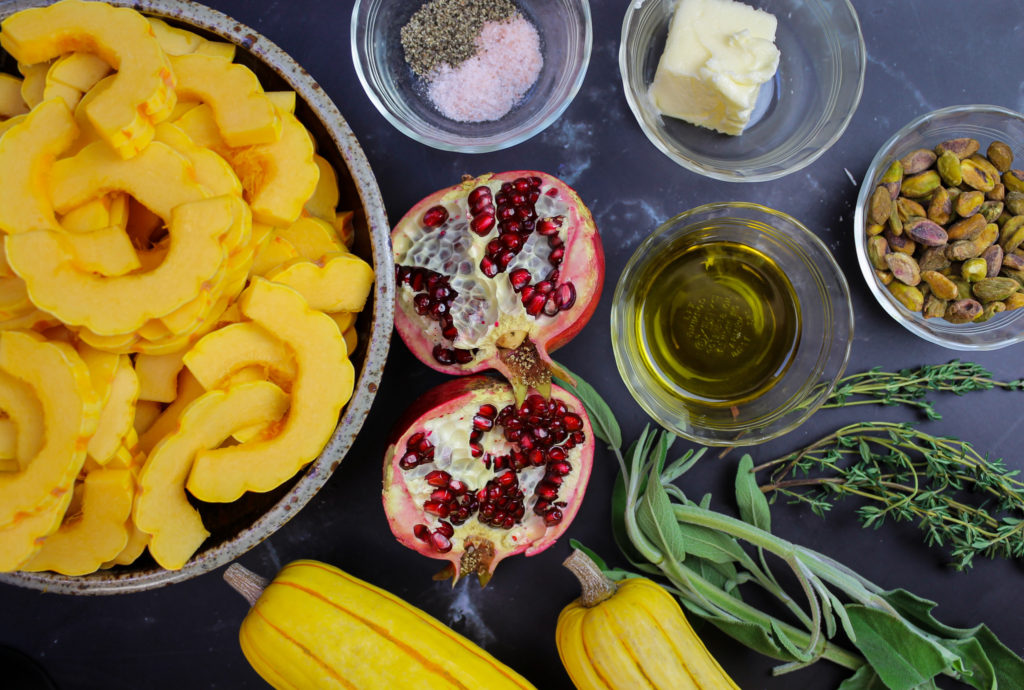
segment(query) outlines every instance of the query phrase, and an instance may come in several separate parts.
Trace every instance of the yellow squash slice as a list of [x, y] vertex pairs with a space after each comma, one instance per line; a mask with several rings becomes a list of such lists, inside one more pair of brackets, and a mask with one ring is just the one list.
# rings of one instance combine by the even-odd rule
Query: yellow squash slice
[[173, 401], [177, 395], [177, 384], [178, 376], [183, 366], [184, 351], [165, 355], [156, 355], [140, 354], [135, 357], [134, 364], [139, 383], [139, 400], [169, 403]]
[[172, 211], [169, 231], [173, 240], [165, 259], [151, 271], [111, 277], [85, 273], [76, 268], [72, 257], [62, 249], [57, 234], [46, 232], [27, 233], [7, 238], [8, 262], [26, 282], [33, 301], [38, 307], [54, 314], [67, 324], [83, 326], [97, 335], [118, 335], [132, 332], [151, 319], [163, 316], [192, 300], [203, 290], [208, 289], [225, 268], [226, 254], [222, 242], [238, 223], [251, 223], [246, 205], [236, 197], [225, 196], [182, 204]]
[[328, 312], [348, 311], [357, 312], [362, 310], [372, 287], [374, 276], [372, 267], [362, 259], [346, 252], [329, 255], [319, 261], [293, 260], [268, 273], [267, 279], [287, 285], [300, 292], [312, 308]]
[[64, 343], [44, 341], [41, 336], [15, 331], [0, 333], [0, 369], [29, 385], [40, 402], [45, 432], [42, 446], [23, 471], [13, 476], [0, 476], [0, 526], [7, 526], [53, 505], [60, 497], [68, 492], [85, 459], [87, 441], [96, 428], [100, 407], [92, 387], [88, 368], [73, 348]]
[[318, 261], [326, 255], [341, 252], [347, 252], [347, 249], [339, 239], [332, 225], [319, 218], [306, 216], [301, 218], [289, 226], [278, 229], [277, 234], [286, 239], [295, 247], [299, 256], [311, 261]]
[[347, 357], [344, 342], [330, 316], [311, 310], [301, 296], [291, 288], [256, 278], [239, 299], [242, 313], [280, 338], [294, 354], [297, 370], [291, 392], [291, 406], [279, 432], [268, 439], [198, 453], [187, 483], [188, 490], [200, 500], [216, 502], [234, 501], [246, 491], [265, 492], [279, 485], [316, 457], [327, 443], [337, 423], [340, 411], [351, 395], [354, 379], [353, 368]]
[[137, 399], [139, 383], [130, 359], [124, 355], [119, 355], [117, 368], [111, 384], [109, 393], [100, 415], [96, 431], [90, 439], [87, 448], [88, 455], [101, 465], [105, 465], [115, 456], [122, 445], [122, 441], [132, 428], [134, 416], [134, 407]]
[[0, 408], [7, 416], [4, 421], [13, 428], [14, 440], [13, 454], [4, 453], [6, 458], [13, 459], [16, 470], [23, 470], [43, 446], [45, 429], [41, 404], [30, 385], [0, 369]]
[[206, 335], [184, 355], [184, 363], [207, 391], [222, 387], [239, 370], [255, 366], [264, 372], [261, 378], [269, 378], [283, 384], [292, 381], [296, 374], [296, 363], [291, 350], [278, 338], [265, 328], [254, 322], [243, 322], [228, 325]]
[[288, 409], [289, 398], [280, 388], [268, 382], [255, 382], [240, 385], [227, 390], [210, 391], [193, 401], [183, 413], [177, 430], [162, 440], [150, 453], [139, 479], [140, 491], [133, 513], [134, 522], [142, 530], [150, 534], [149, 551], [159, 564], [168, 569], [180, 569], [209, 535], [198, 512], [189, 502], [184, 491], [185, 481], [197, 453], [205, 449], [217, 447], [237, 429], [257, 424], [270, 424], [279, 419]]
[[0, 73], [0, 118], [8, 118], [27, 113], [29, 109], [21, 95], [22, 80], [12, 75], [4, 73]]
[[67, 575], [83, 575], [97, 570], [101, 564], [117, 556], [128, 542], [127, 520], [132, 509], [134, 486], [130, 471], [126, 469], [100, 469], [89, 472], [82, 483], [82, 494], [80, 510], [76, 510], [74, 500], [58, 530], [45, 539], [40, 550], [19, 569], [29, 571], [50, 570]]
[[171, 64], [177, 78], [177, 94], [187, 100], [197, 100], [209, 104], [221, 136], [230, 148], [273, 143], [281, 137], [281, 120], [273, 103], [265, 94], [256, 75], [247, 67], [211, 56], [198, 54], [189, 54], [171, 57]]
[[71, 145], [79, 130], [63, 100], [55, 99], [39, 106], [0, 138], [0, 230], [9, 234], [40, 230], [59, 230], [49, 192], [48, 182], [56, 157]]
[[327, 160], [318, 154], [314, 156], [314, 160], [319, 170], [318, 182], [313, 194], [305, 203], [305, 209], [307, 213], [330, 223], [334, 221], [339, 200], [339, 190], [336, 172]]
[[20, 62], [31, 64], [44, 62], [73, 51], [91, 52], [99, 56], [117, 71], [114, 82], [106, 91], [90, 103], [87, 111], [89, 118], [102, 138], [127, 159], [142, 150], [152, 138], [154, 124], [167, 117], [175, 103], [174, 78], [168, 61], [145, 18], [133, 9], [111, 7], [105, 3], [62, 0], [48, 7], [25, 10], [12, 15], [0, 25], [0, 45]]

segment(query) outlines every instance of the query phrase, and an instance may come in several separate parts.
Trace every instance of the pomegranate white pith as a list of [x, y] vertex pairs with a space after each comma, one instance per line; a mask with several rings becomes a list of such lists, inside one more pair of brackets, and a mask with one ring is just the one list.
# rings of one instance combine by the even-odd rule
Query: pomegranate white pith
[[485, 376], [471, 376], [448, 382], [426, 394], [426, 409], [419, 407], [387, 452], [384, 475], [384, 505], [392, 531], [401, 543], [428, 556], [449, 561], [453, 577], [475, 572], [486, 583], [498, 562], [509, 555], [538, 553], [551, 545], [568, 526], [578, 510], [590, 473], [594, 450], [592, 429], [580, 402], [570, 394], [556, 386], [547, 400], [533, 393], [517, 406], [510, 385]]
[[593, 314], [603, 282], [604, 262], [602, 247], [590, 213], [573, 190], [555, 178], [528, 170], [465, 179], [463, 183], [429, 196], [408, 212], [392, 233], [396, 271], [396, 329], [414, 354], [431, 367], [447, 373], [462, 374], [496, 368], [519, 389], [533, 387], [545, 392], [551, 363], [548, 352], [572, 338]]

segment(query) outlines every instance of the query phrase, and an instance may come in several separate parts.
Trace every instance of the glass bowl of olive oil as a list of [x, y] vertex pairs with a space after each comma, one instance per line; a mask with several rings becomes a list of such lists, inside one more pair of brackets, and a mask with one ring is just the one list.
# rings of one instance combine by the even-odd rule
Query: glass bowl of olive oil
[[612, 308], [611, 331], [617, 368], [636, 401], [661, 425], [679, 435], [707, 445], [753, 445], [781, 435], [798, 426], [824, 402], [846, 366], [853, 335], [853, 316], [847, 282], [828, 249], [808, 228], [785, 214], [754, 203], [710, 203], [674, 216], [655, 230], [634, 253], [618, 281]]

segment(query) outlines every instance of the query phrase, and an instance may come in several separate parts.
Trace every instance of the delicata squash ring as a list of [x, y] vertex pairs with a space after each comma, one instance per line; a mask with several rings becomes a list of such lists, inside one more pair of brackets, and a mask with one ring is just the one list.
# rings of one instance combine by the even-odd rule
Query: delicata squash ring
[[[356, 246], [348, 250], [366, 259], [374, 253], [373, 315], [359, 316], [359, 345], [350, 375], [355, 393], [341, 414], [325, 424], [327, 447], [311, 453], [310, 468], [271, 492], [250, 494], [243, 500], [213, 511], [197, 504], [210, 535], [179, 570], [166, 570], [137, 558], [151, 537], [139, 529], [131, 517], [124, 524], [128, 539], [123, 549], [100, 567], [127, 566], [73, 577], [49, 572], [0, 572], [0, 581], [55, 592], [101, 594], [135, 591], [186, 579], [219, 566], [254, 546], [296, 513], [322, 485], [345, 454], [369, 409], [384, 363], [392, 323], [393, 271], [389, 264], [388, 225], [373, 176], [358, 145], [334, 104], [300, 67], [256, 32], [211, 9], [177, 0], [109, 0], [113, 5], [140, 9], [168, 19], [169, 24], [149, 23], [165, 54], [174, 55], [168, 31], [178, 39], [177, 52], [212, 55], [231, 63], [233, 53], [257, 75], [285, 130], [287, 120], [304, 125], [290, 129], [291, 142], [304, 144], [296, 158], [287, 144], [279, 149], [272, 143], [229, 147], [221, 133], [223, 163], [206, 154], [211, 146], [177, 123], [183, 115], [212, 107], [193, 92], [181, 105], [152, 114], [154, 151], [162, 147], [194, 172], [193, 183], [203, 194], [177, 203], [161, 188], [143, 205], [134, 192], [109, 183], [112, 162], [130, 162], [145, 150], [127, 158], [114, 151], [92, 117], [93, 104], [123, 76], [120, 70], [95, 83], [103, 70], [81, 50], [62, 63], [60, 75], [42, 62], [30, 105], [44, 105], [47, 85], [55, 103], [79, 100], [71, 123], [78, 129], [69, 146], [42, 163], [38, 199], [62, 228], [45, 223], [19, 224], [18, 232], [63, 232], [62, 252], [76, 257], [80, 271], [103, 274], [106, 269], [126, 277], [155, 271], [170, 251], [170, 241], [160, 239], [168, 218], [157, 218], [153, 206], [168, 212], [178, 205], [225, 195], [239, 197], [275, 221], [258, 232], [230, 232], [220, 242], [226, 260], [209, 291], [128, 333], [101, 335], [81, 326], [48, 330], [46, 335], [75, 342], [80, 353], [84, 342], [115, 352], [164, 352], [181, 356], [206, 334], [234, 322], [261, 329], [227, 293], [238, 292], [252, 279], [251, 264], [260, 245], [272, 232], [316, 216], [334, 227], [344, 241], [329, 248], [343, 253], [355, 235]], [[105, 464], [87, 453], [74, 490], [47, 511], [41, 511], [0, 533], [52, 534], [69, 504], [74, 512], [89, 503], [82, 478], [105, 471], [138, 473], [145, 455], [128, 453], [147, 435], [151, 448], [175, 428], [187, 406], [208, 392], [184, 367], [180, 372], [162, 434], [149, 434], [155, 419], [162, 418], [161, 405], [142, 398], [134, 405], [133, 423]], [[240, 443], [259, 445], [284, 429], [290, 414], [298, 362], [284, 341], [279, 342], [288, 357], [267, 383], [261, 364], [238, 368], [215, 389], [222, 392], [254, 382], [277, 386], [288, 399], [289, 410], [265, 432], [258, 423], [231, 432]], [[58, 186], [54, 166], [64, 167], [93, 142], [107, 147], [103, 174], [108, 176], [107, 192], [94, 180], [83, 186], [65, 178]], [[340, 334], [338, 347], [355, 346], [355, 314], [314, 314]], [[32, 313], [0, 324], [42, 331], [60, 323], [32, 305]], [[120, 216], [79, 208], [84, 204], [110, 204], [130, 197], [128, 225]], [[102, 526], [110, 540], [88, 554], [88, 565], [113, 551], [117, 513]], [[118, 422], [105, 439], [117, 437], [123, 421], [112, 385], [92, 383], [98, 395], [110, 387], [110, 418]], [[288, 238], [321, 255], [328, 253], [323, 238], [303, 231]], [[12, 475], [18, 437], [4, 438], [2, 474]], [[128, 248], [117, 233], [123, 231], [140, 264], [134, 268], [127, 254], [112, 262], [103, 247]], [[11, 0], [0, 8], [1, 21], [40, 0]], [[65, 75], [70, 62], [97, 67], [94, 72]], [[0, 123], [0, 130], [9, 130], [28, 120], [27, 113]], [[84, 156], [76, 162], [89, 176], [99, 171]], [[208, 313], [218, 314], [207, 325], [195, 326], [196, 319]], [[313, 158], [313, 138], [327, 166]], [[21, 282], [17, 274], [0, 266], [3, 276]], [[0, 564], [0, 571], [19, 567], [8, 560]], [[72, 569], [51, 560], [49, 570]], [[66, 217], [74, 220], [74, 227], [63, 227]], [[194, 34], [175, 27], [199, 28]], [[136, 210], [149, 210], [150, 221]], [[248, 187], [239, 184], [243, 170]], [[5, 69], [15, 63], [6, 55]], [[318, 199], [305, 209], [315, 192]], [[266, 272], [277, 266], [266, 261]], [[103, 456], [113, 445], [104, 444]]]

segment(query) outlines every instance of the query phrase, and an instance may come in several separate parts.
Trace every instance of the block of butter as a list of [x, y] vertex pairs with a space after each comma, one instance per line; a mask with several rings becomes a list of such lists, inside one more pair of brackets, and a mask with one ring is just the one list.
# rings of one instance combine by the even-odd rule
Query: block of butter
[[773, 15], [733, 0], [680, 0], [671, 21], [665, 49], [658, 65], [650, 94], [655, 106], [663, 114], [731, 135], [739, 135], [748, 123], [761, 85], [772, 78], [777, 69], [780, 55], [774, 43], [777, 21]]

